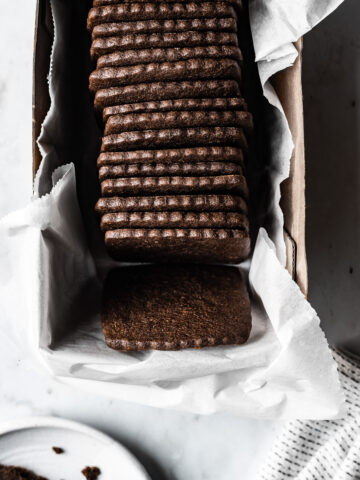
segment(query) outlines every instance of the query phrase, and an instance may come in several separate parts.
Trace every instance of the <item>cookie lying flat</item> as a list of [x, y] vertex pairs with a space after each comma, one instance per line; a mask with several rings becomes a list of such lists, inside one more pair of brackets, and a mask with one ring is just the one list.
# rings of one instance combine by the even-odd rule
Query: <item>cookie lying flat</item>
[[133, 150], [141, 148], [159, 148], [172, 146], [177, 147], [228, 144], [226, 145], [238, 146], [246, 150], [248, 148], [246, 138], [242, 129], [233, 127], [199, 127], [197, 128], [167, 129], [161, 130], [150, 130], [127, 132], [120, 134], [109, 135], [102, 138], [102, 151], [110, 151]]
[[197, 211], [195, 212], [219, 211], [224, 212], [229, 211], [247, 213], [247, 205], [245, 201], [242, 197], [233, 195], [213, 195], [175, 195], [135, 197], [110, 197], [100, 198], [97, 203], [95, 209], [97, 213], [102, 214], [122, 212], [129, 212], [150, 211], [154, 212], [175, 211]]
[[123, 3], [115, 5], [110, 5], [91, 8], [88, 15], [87, 24], [88, 29], [90, 30], [97, 25], [112, 22], [150, 20], [154, 19], [158, 20], [175, 19], [189, 19], [221, 17], [228, 17], [237, 18], [235, 10], [229, 3], [218, 1], [208, 2], [164, 3], [166, 2], [156, 3]]
[[105, 243], [108, 251], [113, 258], [120, 261], [139, 262], [171, 262], [210, 263], [223, 263], [230, 264], [239, 263], [247, 258], [250, 253], [250, 239], [248, 234], [242, 230], [230, 229], [120, 229], [107, 231], [105, 235]]
[[234, 228], [249, 232], [249, 223], [246, 215], [234, 212], [187, 212], [176, 211], [172, 212], [129, 212], [109, 213], [104, 215], [101, 220], [101, 229], [104, 231], [126, 228], [221, 228], [230, 229]]
[[98, 167], [109, 165], [134, 164], [168, 163], [212, 162], [225, 162], [238, 163], [244, 167], [243, 153], [240, 148], [225, 146], [213, 146], [211, 147], [177, 148], [157, 150], [141, 150], [117, 152], [104, 152], [99, 155], [97, 162]]
[[111, 106], [119, 104], [153, 101], [187, 98], [208, 98], [235, 97], [240, 96], [239, 83], [235, 80], [205, 80], [201, 81], [160, 82], [144, 83], [122, 87], [114, 87], [96, 91], [94, 104], [96, 109], [101, 109], [107, 106]]
[[206, 162], [184, 163], [161, 163], [139, 164], [123, 164], [112, 166], [102, 166], [99, 170], [99, 179], [102, 181], [109, 178], [112, 179], [120, 177], [171, 176], [204, 176], [238, 174], [243, 174], [243, 169], [241, 165], [237, 163], [223, 162]]
[[99, 57], [97, 63], [97, 68], [129, 66], [138, 64], [172, 62], [181, 61], [194, 58], [232, 58], [241, 64], [243, 59], [240, 49], [236, 46], [232, 45], [211, 45], [209, 46], [177, 48], [150, 48], [135, 50], [125, 50], [121, 52], [110, 53]]
[[235, 18], [231, 17], [225, 18], [209, 18], [161, 20], [147, 20], [132, 22], [126, 22], [107, 23], [96, 25], [92, 31], [92, 39], [102, 37], [117, 36], [125, 34], [173, 33], [177, 32], [196, 31], [222, 31], [237, 32], [237, 23]]
[[251, 330], [251, 318], [250, 303], [246, 287], [239, 271], [236, 267], [201, 265], [142, 265], [144, 266], [126, 267], [114, 270], [109, 274], [104, 285], [102, 309], [102, 327], [107, 345], [112, 348], [125, 351], [153, 349], [164, 350], [175, 350], [185, 348], [198, 348], [219, 345], [241, 344], [247, 341]]
[[113, 179], [107, 179], [101, 182], [101, 191], [103, 196], [128, 195], [146, 195], [157, 194], [161, 195], [174, 194], [184, 194], [188, 193], [192, 194], [205, 193], [231, 193], [238, 194], [247, 199], [248, 193], [246, 181], [244, 175], [216, 175], [214, 176], [182, 177], [177, 176], [157, 177], [129, 177]]
[[177, 62], [172, 62], [154, 63], [124, 67], [104, 68], [96, 70], [90, 74], [89, 89], [94, 92], [100, 89], [134, 84], [146, 82], [167, 82], [180, 81], [185, 78], [188, 80], [225, 79], [231, 79], [241, 82], [241, 70], [238, 63], [234, 60], [225, 58], [226, 59], [193, 59]]
[[134, 113], [123, 115], [114, 115], [109, 118], [106, 123], [104, 134], [108, 135], [131, 131], [150, 130], [175, 128], [206, 127], [221, 127], [232, 126], [242, 128], [249, 133], [253, 127], [252, 116], [249, 112], [241, 111], [174, 111], [172, 112]]
[[232, 110], [247, 111], [247, 105], [244, 99], [239, 97], [237, 98], [210, 98], [196, 99], [194, 98], [170, 100], [125, 104], [104, 108], [103, 113], [103, 121], [105, 124], [109, 117], [113, 115], [125, 115], [131, 113], [148, 113], [157, 112], [180, 111], [215, 111]]
[[[91, 56], [94, 60], [103, 55], [135, 49], [162, 48], [186, 47], [197, 46], [206, 46], [210, 45], [219, 46], [223, 45], [234, 46], [238, 45], [237, 33], [228, 32], [216, 32], [210, 31], [206, 32], [190, 31], [185, 32], [167, 33], [139, 34], [129, 34], [113, 37], [97, 38], [93, 40], [91, 47]], [[140, 56], [137, 63], [141, 63]]]

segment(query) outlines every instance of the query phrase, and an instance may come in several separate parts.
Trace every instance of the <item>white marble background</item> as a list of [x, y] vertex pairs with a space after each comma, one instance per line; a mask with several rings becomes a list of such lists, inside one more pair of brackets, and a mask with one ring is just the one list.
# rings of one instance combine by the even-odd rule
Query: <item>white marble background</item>
[[[356, 349], [360, 346], [359, 298], [360, 278], [360, 202], [359, 144], [360, 102], [360, 1], [346, 0], [344, 5], [306, 37], [304, 51], [304, 92], [307, 174], [307, 239], [310, 286], [310, 300], [320, 315], [323, 326], [332, 342], [346, 342]], [[80, 421], [99, 428], [123, 442], [142, 461], [155, 480], [208, 480], [253, 479], [257, 467], [269, 448], [280, 425], [276, 422], [248, 420], [227, 416], [204, 417], [170, 412], [94, 397], [55, 382], [45, 374], [35, 370], [32, 360], [28, 358], [4, 337], [0, 337], [0, 421], [33, 414], [61, 416]], [[36, 0], [0, 0], [0, 170], [0, 216], [27, 203], [31, 193], [31, 92], [33, 31]]]

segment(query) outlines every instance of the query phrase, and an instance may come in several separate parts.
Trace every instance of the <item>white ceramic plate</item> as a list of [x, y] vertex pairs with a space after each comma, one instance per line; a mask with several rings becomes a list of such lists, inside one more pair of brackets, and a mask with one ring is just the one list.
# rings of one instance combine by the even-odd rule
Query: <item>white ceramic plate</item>
[[[96, 466], [100, 468], [101, 474], [98, 480], [114, 480], [118, 479], [135, 480], [151, 480], [136, 458], [131, 455], [129, 451], [109, 437], [102, 433], [87, 426], [59, 418], [45, 417], [30, 418], [18, 420], [0, 425], [0, 464], [21, 466], [51, 480], [86, 480], [80, 471], [86, 466]], [[63, 448], [65, 453], [58, 455], [52, 450], [53, 446]]]

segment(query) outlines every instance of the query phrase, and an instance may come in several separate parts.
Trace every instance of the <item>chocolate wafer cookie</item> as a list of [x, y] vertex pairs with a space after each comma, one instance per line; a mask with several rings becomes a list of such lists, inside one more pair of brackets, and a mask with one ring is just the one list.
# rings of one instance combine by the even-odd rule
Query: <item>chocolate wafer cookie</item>
[[158, 82], [144, 83], [122, 87], [114, 87], [106, 89], [98, 90], [95, 95], [95, 108], [98, 109], [119, 104], [153, 101], [188, 98], [208, 98], [233, 97], [240, 96], [239, 83], [235, 80], [206, 80], [202, 81]]
[[124, 351], [153, 349], [164, 350], [174, 350], [186, 348], [199, 348], [217, 345], [241, 344], [247, 341], [251, 330], [251, 316], [250, 303], [245, 284], [238, 269], [233, 267], [202, 265], [143, 265], [132, 267], [126, 267], [114, 270], [108, 275], [104, 287], [102, 310], [102, 327], [106, 343], [111, 348]]
[[114, 115], [109, 118], [106, 123], [104, 134], [108, 135], [131, 131], [150, 130], [174, 128], [199, 127], [208, 127], [217, 126], [219, 127], [232, 126], [243, 128], [246, 132], [251, 132], [253, 125], [252, 120], [252, 116], [249, 112], [241, 111], [175, 111], [171, 112], [133, 113], [122, 115]]
[[160, 195], [177, 194], [222, 193], [231, 193], [238, 194], [246, 198], [248, 197], [248, 191], [246, 181], [244, 176], [237, 174], [231, 175], [223, 175], [188, 177], [173, 176], [161, 177], [127, 177], [112, 179], [107, 179], [101, 182], [101, 190], [103, 196], [125, 195], [151, 195], [156, 194]]
[[232, 5], [226, 2], [220, 1], [208, 2], [164, 3], [166, 2], [156, 3], [124, 3], [113, 5], [94, 7], [89, 11], [87, 23], [88, 30], [90, 30], [97, 25], [110, 22], [133, 21], [146, 20], [187, 19], [232, 17], [237, 18], [236, 13]]
[[245, 201], [241, 196], [231, 195], [225, 195], [202, 194], [198, 195], [166, 195], [148, 196], [142, 197], [138, 196], [134, 197], [110, 197], [100, 198], [96, 205], [96, 213], [103, 214], [121, 212], [129, 212], [150, 211], [155, 212], [178, 211], [214, 212], [218, 211], [223, 212], [234, 212], [247, 213], [247, 205]]
[[234, 228], [249, 232], [249, 223], [246, 215], [240, 213], [230, 212], [188, 212], [174, 211], [172, 212], [122, 212], [105, 214], [101, 220], [101, 229], [105, 231], [124, 228], [221, 228], [230, 229]]
[[[168, 47], [171, 48], [177, 47], [206, 46], [211, 45], [218, 46], [227, 45], [238, 46], [237, 34], [230, 32], [217, 32], [209, 31], [205, 32], [191, 31], [186, 32], [166, 33], [140, 34], [129, 34], [113, 37], [97, 38], [93, 40], [91, 47], [91, 55], [94, 60], [101, 56], [115, 52], [119, 52], [135, 49], [164, 48]], [[140, 56], [137, 63], [141, 63]]]
[[103, 113], [104, 124], [111, 115], [125, 115], [131, 113], [146, 113], [157, 112], [180, 111], [213, 111], [234, 110], [247, 111], [247, 105], [243, 98], [237, 97], [239, 98], [208, 98], [196, 99], [192, 98], [184, 99], [168, 100], [127, 104], [117, 105], [104, 108]]
[[141, 229], [131, 228], [133, 229], [121, 229], [106, 231], [105, 236], [105, 244], [112, 257], [120, 261], [141, 262], [178, 262], [201, 263], [239, 263], [248, 257], [250, 250], [250, 239], [248, 233], [242, 230], [231, 229]]
[[110, 254], [117, 260], [133, 262], [207, 262], [236, 263], [246, 258], [250, 250], [249, 228], [246, 202], [248, 191], [244, 175], [243, 152], [247, 151], [247, 135], [252, 129], [252, 117], [240, 95], [242, 57], [237, 38], [237, 13], [242, 0], [138, 1], [95, 0], [88, 16], [88, 29], [93, 30], [91, 53], [97, 60], [97, 69], [90, 75], [89, 88], [95, 94], [95, 108], [102, 111], [105, 128], [98, 164], [102, 197], [95, 208], [102, 216], [101, 227], [105, 232], [105, 243]]
[[102, 37], [117, 36], [125, 34], [138, 34], [161, 33], [170, 33], [192, 31], [222, 31], [237, 32], [237, 23], [235, 18], [231, 17], [226, 18], [210, 18], [159, 20], [148, 20], [132, 22], [126, 22], [107, 23], [96, 25], [92, 31], [92, 39]]
[[238, 163], [242, 166], [244, 165], [243, 158], [243, 151], [239, 148], [228, 146], [209, 146], [205, 147], [183, 148], [176, 149], [148, 150], [123, 151], [117, 152], [104, 152], [99, 155], [97, 162], [98, 167], [109, 165], [132, 164], [168, 163], [213, 162], [225, 162]]
[[242, 128], [230, 127], [199, 127], [195, 128], [186, 128], [158, 130], [146, 130], [142, 131], [126, 132], [119, 134], [104, 136], [102, 140], [102, 151], [113, 151], [136, 150], [140, 148], [151, 148], [153, 149], [172, 146], [177, 147], [212, 145], [227, 145], [238, 146], [247, 151], [247, 141]]
[[147, 82], [180, 81], [185, 78], [189, 80], [224, 79], [231, 79], [241, 82], [241, 70], [239, 64], [234, 60], [225, 58], [223, 59], [191, 59], [183, 61], [175, 62], [152, 63], [125, 67], [104, 68], [96, 70], [90, 75], [90, 81], [89, 85], [91, 91], [107, 88]]
[[154, 63], [171, 62], [187, 60], [193, 58], [213, 58], [217, 59], [224, 58], [231, 58], [235, 60], [240, 64], [242, 63], [242, 55], [240, 50], [237, 46], [231, 45], [212, 45], [208, 46], [202, 46], [179, 48], [150, 48], [135, 50], [125, 50], [121, 52], [112, 53], [99, 57], [97, 63], [97, 68], [129, 66], [139, 64]]
[[241, 165], [237, 163], [223, 162], [206, 162], [184, 163], [162, 163], [140, 164], [123, 164], [112, 166], [104, 166], [99, 168], [99, 179], [102, 181], [109, 178], [112, 179], [120, 177], [172, 176], [193, 176], [243, 174], [243, 169]]
[[[121, 0], [123, 1], [117, 0], [94, 0], [93, 3], [93, 7], [99, 6], [110, 5], [114, 5], [122, 3], [129, 3], [133, 0]], [[233, 5], [238, 9], [242, 9], [242, 0], [223, 0]], [[184, 2], [189, 0], [167, 0], [167, 3], [179, 3]], [[147, 3], [150, 1], [148, 0], [137, 0], [137, 3]], [[153, 3], [157, 2], [161, 3], [165, 1], [163, 0], [152, 0]]]

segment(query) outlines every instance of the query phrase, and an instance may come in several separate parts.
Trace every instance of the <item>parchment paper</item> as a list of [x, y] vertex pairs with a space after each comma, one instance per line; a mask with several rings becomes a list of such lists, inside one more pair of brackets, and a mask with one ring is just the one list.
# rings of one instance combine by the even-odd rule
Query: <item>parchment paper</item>
[[[44, 158], [35, 181], [34, 197], [26, 208], [8, 215], [0, 223], [0, 297], [5, 319], [0, 326], [18, 345], [25, 342], [52, 374], [62, 381], [113, 397], [155, 406], [201, 413], [223, 412], [261, 418], [334, 418], [341, 415], [343, 400], [335, 366], [317, 316], [285, 269], [285, 254], [282, 213], [279, 206], [281, 181], [288, 176], [290, 159], [293, 146], [288, 126], [279, 101], [268, 81], [273, 73], [292, 64], [297, 54], [291, 42], [297, 39], [333, 10], [341, 1], [322, 1], [260, 0], [250, 1], [250, 18], [257, 62], [265, 96], [273, 107], [268, 107], [267, 129], [271, 139], [267, 170], [272, 193], [268, 205], [271, 227], [259, 229], [252, 259], [241, 267], [248, 272], [252, 293], [252, 312], [253, 328], [249, 341], [241, 347], [221, 347], [173, 352], [154, 351], [131, 353], [114, 352], [105, 346], [100, 325], [100, 304], [101, 282], [109, 262], [93, 211], [94, 204], [99, 195], [95, 160], [101, 134], [96, 124], [87, 87], [87, 76], [92, 67], [87, 55], [89, 41], [83, 21], [89, 3], [82, 1], [52, 0], [55, 34], [49, 85], [52, 103], [39, 141]], [[70, 25], [75, 25], [76, 39], [69, 32]]]

